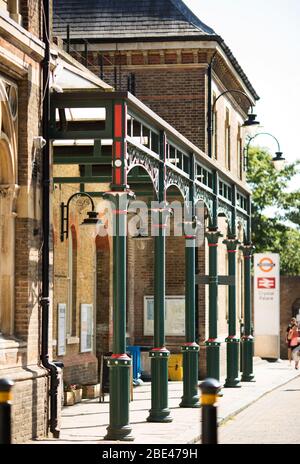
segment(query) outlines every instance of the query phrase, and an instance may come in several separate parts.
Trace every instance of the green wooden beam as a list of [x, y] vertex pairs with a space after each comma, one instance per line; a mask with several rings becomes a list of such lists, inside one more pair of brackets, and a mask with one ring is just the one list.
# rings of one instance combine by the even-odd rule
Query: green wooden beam
[[91, 177], [54, 177], [52, 181], [56, 184], [68, 184], [87, 183], [105, 183], [110, 182], [111, 178], [111, 176], [96, 176], [98, 177], [93, 176]]
[[54, 155], [54, 160], [53, 160], [55, 165], [72, 165], [76, 164], [83, 165], [111, 165], [112, 159], [111, 157], [104, 157], [82, 156], [60, 156]]

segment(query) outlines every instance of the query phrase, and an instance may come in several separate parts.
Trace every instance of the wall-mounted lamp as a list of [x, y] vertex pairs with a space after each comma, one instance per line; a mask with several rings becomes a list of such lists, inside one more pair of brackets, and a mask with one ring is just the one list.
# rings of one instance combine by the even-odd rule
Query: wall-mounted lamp
[[92, 208], [92, 210], [87, 213], [88, 217], [83, 220], [82, 225], [91, 225], [96, 226], [98, 222], [98, 214], [95, 210], [95, 206], [92, 197], [88, 194], [84, 192], [77, 192], [70, 197], [67, 204], [61, 203], [61, 233], [60, 238], [63, 243], [65, 236], [68, 240], [69, 230], [69, 207], [70, 203], [74, 197], [87, 197], [90, 201]]
[[208, 114], [208, 125], [209, 131], [212, 136], [213, 132], [214, 122], [213, 120], [214, 116], [214, 112], [216, 105], [217, 101], [223, 96], [228, 93], [237, 93], [242, 95], [247, 99], [249, 103], [251, 108], [251, 112], [247, 114], [247, 118], [243, 123], [242, 127], [245, 127], [256, 126], [260, 124], [260, 122], [256, 120], [257, 115], [253, 113], [253, 105], [250, 99], [246, 93], [240, 90], [236, 89], [228, 89], [220, 94], [215, 100], [212, 107], [211, 111], [211, 115]]

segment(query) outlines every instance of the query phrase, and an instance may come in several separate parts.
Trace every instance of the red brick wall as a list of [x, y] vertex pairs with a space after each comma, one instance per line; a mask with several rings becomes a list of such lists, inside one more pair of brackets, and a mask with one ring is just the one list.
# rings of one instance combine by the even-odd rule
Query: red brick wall
[[20, 13], [22, 17], [22, 26], [31, 33], [40, 39], [42, 35], [42, 24], [41, 20], [42, 16], [42, 1], [32, 0], [21, 0], [20, 5]]
[[98, 236], [96, 240], [96, 276], [97, 280], [96, 295], [96, 352], [98, 359], [101, 353], [111, 351], [112, 347], [112, 300], [111, 296], [112, 276], [112, 270], [111, 263], [112, 255], [111, 244], [108, 237], [102, 237]]
[[[0, 377], [10, 377], [15, 383], [13, 394], [13, 413], [12, 417], [13, 443], [21, 443], [32, 438], [45, 436], [48, 432], [48, 403], [49, 399], [48, 390], [48, 372], [40, 366], [41, 316], [39, 303], [41, 287], [41, 250], [42, 244], [41, 221], [41, 204], [40, 177], [42, 158], [33, 148], [33, 137], [41, 134], [41, 114], [40, 63], [33, 59], [34, 54], [25, 54], [22, 46], [18, 47], [17, 40], [12, 40], [7, 31], [7, 35], [3, 34], [0, 40], [1, 46], [24, 64], [24, 71], [17, 77], [14, 66], [7, 66], [0, 59], [0, 71], [2, 75], [15, 82], [18, 88], [17, 169], [17, 177], [16, 182], [20, 188], [16, 203], [15, 238], [15, 298], [13, 339], [1, 338], [0, 363]], [[31, 2], [29, 22], [39, 24], [39, 2]], [[49, 323], [51, 335], [51, 314]], [[31, 32], [36, 33], [32, 25]], [[50, 358], [51, 356], [51, 338], [50, 340]]]
[[280, 331], [280, 355], [282, 359], [287, 359], [287, 349], [285, 341], [286, 333], [286, 329], [288, 325], [293, 314], [292, 307], [293, 309], [293, 303], [298, 299], [300, 299], [300, 276], [281, 276], [280, 283]]
[[[129, 73], [134, 73], [135, 79], [136, 96], [184, 135], [203, 150], [205, 150], [206, 130], [206, 109], [205, 105], [206, 79], [206, 69], [198, 67], [186, 67], [194, 63], [198, 63], [198, 55], [191, 52], [181, 52], [176, 50], [171, 52], [152, 52], [125, 54], [121, 55], [103, 54], [104, 73], [103, 77], [105, 81], [119, 90], [127, 90]], [[88, 68], [100, 77], [99, 52], [88, 52]], [[85, 64], [84, 53], [72, 52], [73, 57]]]

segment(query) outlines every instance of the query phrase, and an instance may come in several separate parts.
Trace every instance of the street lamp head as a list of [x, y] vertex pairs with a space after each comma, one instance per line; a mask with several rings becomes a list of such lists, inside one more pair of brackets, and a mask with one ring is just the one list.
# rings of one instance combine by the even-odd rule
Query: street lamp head
[[94, 226], [98, 224], [99, 219], [98, 218], [98, 212], [96, 211], [89, 211], [87, 214], [87, 216], [81, 224], [82, 225], [87, 226], [85, 225], [90, 225]]
[[260, 124], [260, 122], [256, 120], [257, 115], [252, 113], [249, 113], [247, 119], [242, 126], [242, 127], [246, 127], [258, 125]]
[[285, 164], [285, 159], [282, 152], [279, 151], [274, 154], [276, 155], [272, 160], [273, 165], [276, 170], [277, 171], [279, 172], [284, 168]]

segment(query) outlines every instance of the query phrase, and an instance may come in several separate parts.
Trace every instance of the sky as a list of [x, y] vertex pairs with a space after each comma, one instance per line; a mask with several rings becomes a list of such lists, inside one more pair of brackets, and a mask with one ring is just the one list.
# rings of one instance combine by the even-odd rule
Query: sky
[[[257, 118], [263, 126], [260, 131], [269, 132], [277, 138], [284, 156], [288, 163], [300, 158], [300, 21], [300, 0], [184, 0], [188, 7], [205, 23], [224, 39], [260, 97], [255, 108]], [[271, 137], [258, 136], [254, 144], [269, 148], [272, 153], [277, 151], [277, 146]], [[300, 188], [300, 173], [292, 183], [291, 188]]]

